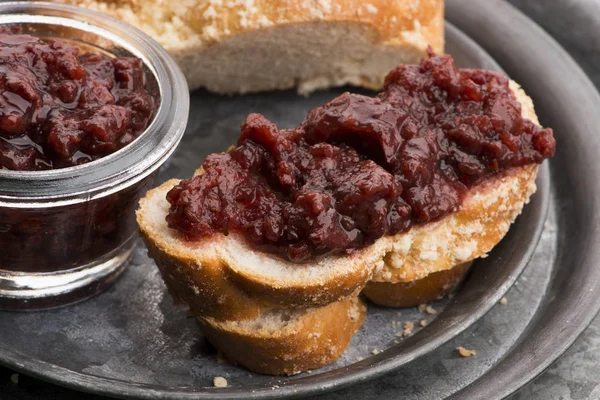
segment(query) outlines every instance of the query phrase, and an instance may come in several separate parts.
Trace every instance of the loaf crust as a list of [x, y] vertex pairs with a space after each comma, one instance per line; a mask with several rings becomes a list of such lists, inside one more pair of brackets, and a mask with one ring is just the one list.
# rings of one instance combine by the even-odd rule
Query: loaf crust
[[362, 293], [372, 302], [379, 305], [389, 307], [399, 307], [406, 308], [428, 303], [441, 299], [453, 291], [463, 280], [470, 268], [471, 264], [471, 262], [460, 264], [448, 269], [435, 272], [428, 275], [422, 278], [406, 282], [381, 282], [371, 281], [367, 283]]
[[444, 17], [443, 0], [287, 0], [190, 0], [182, 2], [172, 2], [157, 0], [53, 0], [98, 10], [125, 21], [143, 30], [167, 49], [180, 65], [192, 90], [201, 86], [220, 93], [238, 93], [298, 87], [299, 91], [306, 93], [319, 88], [342, 85], [347, 83], [377, 89], [381, 87], [385, 74], [399, 63], [414, 63], [424, 56], [428, 44], [435, 52], [442, 53], [444, 42], [443, 21]]
[[226, 322], [211, 318], [199, 318], [200, 327], [207, 338], [225, 357], [242, 365], [255, 372], [276, 375], [291, 375], [324, 366], [336, 360], [346, 349], [353, 335], [360, 327], [366, 315], [366, 308], [363, 302], [355, 297], [332, 303], [323, 307], [293, 312], [271, 311], [282, 323], [274, 323], [269, 320], [275, 318], [267, 313], [260, 317], [258, 321]]

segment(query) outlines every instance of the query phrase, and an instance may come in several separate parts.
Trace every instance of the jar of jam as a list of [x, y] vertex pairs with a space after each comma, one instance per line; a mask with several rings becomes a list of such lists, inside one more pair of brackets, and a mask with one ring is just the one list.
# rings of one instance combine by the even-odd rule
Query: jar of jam
[[23, 2], [0, 3], [0, 177], [0, 308], [31, 309], [55, 306], [81, 300], [99, 292], [115, 281], [126, 265], [137, 238], [137, 227], [134, 214], [139, 199], [152, 186], [159, 168], [176, 148], [186, 127], [189, 105], [188, 89], [184, 78], [177, 65], [157, 43], [135, 28], [97, 12], [65, 5]]

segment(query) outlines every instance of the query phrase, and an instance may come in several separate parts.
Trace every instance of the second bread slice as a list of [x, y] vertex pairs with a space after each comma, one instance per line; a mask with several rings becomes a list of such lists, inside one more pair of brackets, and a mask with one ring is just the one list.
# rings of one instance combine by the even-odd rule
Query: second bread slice
[[254, 320], [231, 321], [222, 321], [212, 318], [199, 318], [200, 327], [208, 339], [228, 359], [236, 362], [255, 372], [276, 375], [290, 375], [322, 367], [336, 360], [346, 349], [353, 335], [360, 327], [366, 315], [366, 308], [363, 302], [355, 297], [332, 303], [324, 307], [299, 310], [278, 309], [269, 311]]

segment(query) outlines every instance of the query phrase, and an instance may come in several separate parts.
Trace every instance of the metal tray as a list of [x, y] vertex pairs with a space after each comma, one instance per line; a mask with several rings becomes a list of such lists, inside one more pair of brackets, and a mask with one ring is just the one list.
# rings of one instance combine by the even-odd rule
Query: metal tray
[[[346, 353], [337, 363], [309, 374], [283, 378], [255, 375], [241, 368], [217, 363], [215, 351], [206, 344], [186, 310], [173, 305], [153, 264], [140, 244], [131, 266], [115, 286], [94, 299], [65, 308], [33, 313], [0, 313], [0, 362], [13, 369], [74, 389], [119, 397], [154, 398], [256, 398], [314, 394], [355, 384], [395, 370], [383, 379], [333, 393], [334, 398], [378, 396], [382, 397], [437, 398], [454, 395], [458, 398], [497, 398], [507, 396], [543, 370], [570, 345], [592, 319], [600, 306], [595, 298], [600, 288], [600, 270], [596, 269], [598, 235], [598, 206], [595, 194], [600, 192], [597, 167], [593, 162], [600, 146], [593, 130], [600, 122], [596, 111], [600, 98], [589, 81], [574, 63], [545, 33], [502, 1], [479, 2], [450, 0], [447, 8], [448, 18], [486, 47], [509, 74], [522, 83], [535, 100], [543, 123], [555, 127], [559, 145], [557, 157], [551, 162], [552, 174], [545, 166], [538, 181], [539, 190], [504, 241], [484, 260], [478, 261], [460, 293], [454, 299], [434, 305], [441, 313], [427, 326], [408, 339], [399, 341], [392, 321], [415, 321], [425, 317], [414, 310], [391, 310], [370, 306], [368, 319]], [[160, 178], [189, 176], [207, 153], [224, 149], [237, 137], [239, 124], [250, 110], [262, 112], [284, 127], [298, 123], [308, 109], [329, 99], [342, 90], [334, 90], [303, 98], [287, 92], [225, 98], [198, 91], [192, 95], [192, 111], [185, 139]], [[450, 26], [447, 31], [448, 49], [462, 66], [496, 68], [494, 60], [469, 38]], [[525, 267], [525, 272], [508, 295], [509, 305], [499, 306], [475, 324], [509, 289]], [[460, 360], [453, 349], [458, 345], [477, 349], [478, 356]], [[225, 376], [231, 386], [225, 389], [211, 387], [213, 376]], [[486, 37], [476, 36], [486, 25]], [[544, 223], [549, 202], [551, 211]]]

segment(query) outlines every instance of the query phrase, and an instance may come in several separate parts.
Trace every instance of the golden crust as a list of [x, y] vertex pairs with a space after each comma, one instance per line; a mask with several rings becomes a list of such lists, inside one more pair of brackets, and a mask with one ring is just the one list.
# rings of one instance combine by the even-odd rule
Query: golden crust
[[[467, 270], [461, 271], [461, 264], [485, 256], [505, 235], [513, 222], [536, 189], [535, 182], [539, 166], [531, 165], [522, 168], [514, 169], [472, 190], [458, 212], [447, 217], [441, 221], [411, 230], [397, 242], [395, 248], [384, 256], [384, 267], [376, 272], [372, 280], [366, 286], [363, 292], [371, 301], [377, 304], [392, 307], [407, 307], [433, 300], [446, 294], [459, 284]], [[510, 87], [521, 104], [523, 116], [531, 120], [535, 123], [539, 123], [531, 100], [516, 82], [510, 81]], [[417, 299], [419, 293], [426, 297], [425, 293], [431, 294], [431, 300]], [[440, 283], [445, 279], [447, 290], [440, 290]]]
[[[376, 89], [381, 87], [385, 73], [399, 63], [417, 62], [424, 55], [429, 44], [438, 54], [444, 51], [444, 13], [443, 0], [371, 0], [366, 2], [359, 0], [189, 0], [174, 3], [167, 0], [53, 0], [59, 2], [77, 5], [100, 11], [125, 21], [147, 33], [167, 49], [179, 64], [187, 79], [190, 88], [204, 87], [219, 93], [240, 93], [296, 87], [304, 93], [320, 88], [350, 84]], [[264, 71], [268, 63], [270, 75]]]
[[236, 362], [258, 373], [277, 375], [290, 375], [322, 367], [336, 360], [345, 350], [353, 335], [360, 327], [366, 315], [366, 308], [362, 301], [356, 297], [332, 303], [324, 307], [304, 311], [300, 316], [284, 315], [280, 318], [291, 320], [283, 326], [267, 328], [269, 316], [261, 317], [261, 323], [250, 321], [246, 323], [224, 322], [211, 318], [199, 318], [200, 327], [210, 342], [222, 352], [228, 359]]
[[[217, 42], [236, 35], [280, 25], [313, 22], [353, 22], [371, 26], [377, 30], [383, 44], [395, 44], [408, 34], [420, 35], [420, 39], [440, 51], [443, 47], [443, 35], [439, 34], [440, 26], [443, 26], [443, 0], [422, 0], [418, 2], [411, 0], [292, 0], [288, 1], [272, 0], [191, 0], [179, 2], [175, 5], [171, 1], [159, 0], [54, 0], [58, 2], [76, 5], [101, 11], [121, 19], [151, 34], [161, 45], [170, 50], [190, 41], [205, 45]], [[429, 27], [422, 31], [421, 27]]]
[[195, 315], [204, 315], [227, 319], [252, 319], [273, 308], [273, 305], [249, 295], [235, 285], [229, 284], [226, 274], [217, 259], [211, 264], [209, 260], [198, 261], [182, 254], [178, 255], [167, 249], [161, 247], [148, 232], [142, 229], [141, 233], [148, 250], [149, 255], [155, 260], [171, 296], [178, 302], [187, 304]]
[[376, 304], [388, 307], [413, 307], [418, 305], [432, 302], [440, 299], [444, 297], [454, 290], [460, 283], [470, 269], [471, 263], [465, 263], [453, 267], [449, 269], [435, 272], [428, 275], [423, 278], [407, 282], [381, 282], [371, 281], [367, 283], [362, 293], [371, 301]]
[[[304, 308], [322, 306], [356, 294], [371, 280], [376, 283], [397, 283], [414, 281], [485, 255], [500, 241], [535, 189], [536, 164], [510, 171], [473, 189], [459, 211], [435, 223], [413, 227], [409, 232], [381, 239], [371, 246], [344, 257], [328, 257], [319, 264], [283, 270], [281, 274], [300, 272], [309, 268], [318, 270], [333, 262], [341, 266], [334, 272], [323, 271], [318, 277], [290, 279], [273, 279], [268, 270], [264, 273], [241, 266], [236, 260], [217, 250], [231, 245], [232, 237], [219, 237], [200, 244], [183, 241], [176, 232], [167, 228], [163, 220], [169, 205], [164, 198], [167, 191], [178, 182], [172, 180], [149, 192], [141, 202], [137, 217], [141, 232], [151, 256], [156, 262], [168, 287], [175, 297], [184, 301], [196, 315], [228, 320], [252, 319], [275, 307]], [[252, 264], [262, 264], [269, 261], [280, 265], [285, 261], [242, 245], [233, 250], [244, 254], [240, 257], [246, 260], [257, 259]], [[377, 286], [389, 292], [392, 286], [371, 284], [366, 294], [380, 305], [383, 294], [376, 293]], [[157, 204], [161, 204], [159, 228], [148, 215]]]

